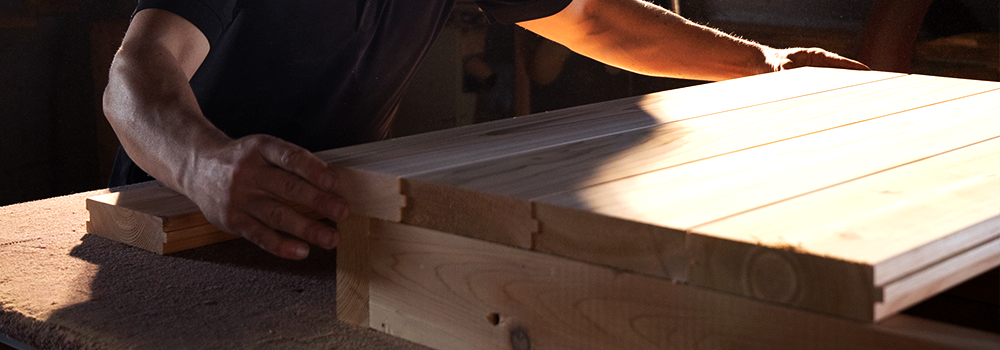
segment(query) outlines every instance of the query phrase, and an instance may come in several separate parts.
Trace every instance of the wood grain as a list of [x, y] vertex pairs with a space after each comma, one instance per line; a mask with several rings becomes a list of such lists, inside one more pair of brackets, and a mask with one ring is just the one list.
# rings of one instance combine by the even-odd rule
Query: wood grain
[[163, 246], [167, 240], [166, 235], [163, 231], [163, 219], [152, 215], [147, 215], [141, 212], [133, 211], [116, 205], [117, 194], [113, 193], [108, 195], [102, 195], [87, 199], [86, 207], [90, 214], [90, 219], [87, 223], [88, 232], [110, 239], [161, 254], [163, 253]]
[[[1000, 166], [997, 162], [997, 151], [1000, 147], [1000, 139], [994, 139], [895, 168], [835, 187], [693, 228], [693, 232], [710, 232], [712, 236], [735, 240], [752, 235], [754, 242], [768, 245], [789, 244], [818, 255], [826, 255], [875, 266], [877, 270], [874, 283], [880, 286], [944, 259], [958, 251], [963, 251], [987, 241], [1000, 234], [1000, 227], [995, 223], [1000, 197], [992, 195], [1000, 192]], [[885, 217], [905, 219], [886, 221]], [[964, 209], [956, 212], [956, 206]]]
[[545, 221], [535, 238], [533, 250], [559, 256], [664, 278], [682, 283], [688, 280], [688, 266], [690, 258], [685, 248], [686, 231], [667, 228], [608, 217], [599, 217], [587, 212], [556, 206], [538, 206], [535, 215]]
[[337, 247], [336, 280], [336, 301], [337, 319], [358, 326], [369, 326], [369, 245], [370, 223], [372, 219], [360, 216], [350, 216], [337, 224], [341, 239], [341, 244]]
[[465, 235], [488, 241], [529, 249], [533, 246], [533, 236], [538, 230], [538, 224], [534, 217], [529, 203], [507, 197], [461, 190], [447, 186], [419, 181], [403, 179], [403, 192], [407, 194], [408, 202], [403, 211], [403, 222], [410, 225], [443, 230], [453, 233]]
[[[870, 306], [872, 319], [877, 320], [961, 282], [961, 278], [980, 271], [970, 262], [964, 265], [954, 262], [942, 266], [954, 256], [1000, 237], [1000, 163], [996, 162], [1000, 139], [993, 139], [895, 168], [831, 188], [693, 228], [688, 243], [697, 264], [692, 266], [689, 283], [742, 294], [751, 293], [745, 288], [746, 278], [740, 272], [749, 269], [744, 264], [756, 249], [781, 249], [787, 246], [802, 253], [825, 258], [828, 266], [821, 271], [797, 274], [788, 283], [823, 288], [834, 280], [844, 285], [843, 279], [827, 279], [838, 271], [853, 271], [859, 265], [867, 266], [867, 284], [859, 284], [851, 289], [870, 289], [881, 303]], [[712, 256], [710, 240], [736, 247], [722, 256], [729, 264], [704, 260]], [[1000, 254], [985, 260], [1000, 266]], [[842, 291], [828, 293], [839, 298]], [[941, 280], [941, 275], [959, 279]], [[858, 283], [865, 283], [865, 279], [850, 279]]]
[[634, 274], [416, 227], [384, 222], [374, 222], [372, 228], [372, 256], [371, 305], [372, 327], [438, 349], [684, 349], [707, 348], [770, 349], [782, 348], [835, 349], [993, 349], [1000, 340], [1000, 336], [945, 326], [913, 330], [928, 326], [928, 322], [897, 315], [889, 322], [874, 326], [780, 306], [774, 304], [676, 284], [657, 278]]
[[[901, 113], [713, 158], [538, 199], [538, 204], [557, 205], [591, 211], [600, 214], [669, 227], [685, 229], [851, 180], [995, 137], [1000, 129], [1000, 119], [983, 117], [1000, 109], [1000, 92], [990, 92]], [[744, 241], [755, 241], [750, 237], [743, 237]]]
[[154, 184], [145, 187], [130, 189], [88, 198], [86, 202], [87, 209], [90, 213], [90, 219], [87, 224], [88, 232], [160, 254], [165, 254], [237, 238], [236, 236], [223, 232], [208, 224], [196, 206], [194, 212], [189, 211], [193, 204], [186, 198], [159, 184]]
[[955, 256], [947, 260], [905, 277], [884, 287], [884, 302], [875, 305], [875, 319], [879, 320], [900, 311], [1000, 265], [1000, 238], [997, 238]]
[[839, 260], [833, 257], [819, 256], [802, 251], [797, 246], [760, 245], [715, 238], [710, 235], [691, 234], [687, 236], [686, 251], [689, 261], [686, 284], [751, 297], [755, 299], [786, 305], [857, 320], [871, 322], [874, 318], [874, 306], [879, 297], [872, 282], [872, 266]]
[[[1000, 110], [1000, 92], [989, 92], [871, 120], [730, 154], [539, 199], [535, 207], [551, 205], [571, 208], [613, 218], [624, 219], [679, 230], [687, 230], [700, 225], [844, 183], [954, 149], [997, 136], [1000, 125], [1000, 119], [982, 117]], [[756, 244], [759, 239], [753, 231], [734, 231], [720, 239]], [[815, 304], [796, 304], [802, 307], [824, 312], [839, 311]], [[871, 320], [871, 310], [865, 312], [842, 315], [861, 320]], [[871, 280], [861, 279], [857, 287], [871, 289]], [[771, 243], [771, 245], [798, 246], [796, 241]], [[576, 230], [577, 234], [601, 235], [599, 232]], [[539, 217], [543, 228], [552, 227], [545, 218]], [[834, 206], [816, 210], [835, 211]], [[832, 260], [846, 258], [827, 254]], [[699, 231], [711, 236], [715, 231]], [[871, 245], [872, 250], [882, 246]], [[888, 221], [883, 217], [874, 220]]]
[[[443, 231], [462, 234], [478, 234], [477, 238], [498, 242], [492, 237], [517, 237], [532, 233], [506, 229], [531, 227], [535, 224], [526, 211], [530, 200], [554, 193], [564, 192], [768, 144], [954, 99], [999, 88], [994, 83], [916, 76], [906, 76], [800, 97], [777, 105], [767, 104], [695, 118], [690, 118], [650, 127], [620, 132], [504, 157], [499, 157], [425, 173], [409, 175], [402, 181], [412, 184], [405, 187], [421, 193], [405, 193], [413, 199], [405, 211], [416, 217], [440, 217], [439, 206], [424, 207], [421, 203], [453, 202], [451, 198], [492, 198], [496, 195], [511, 199], [467, 201], [449, 208], [451, 216], [462, 218], [460, 222], [489, 221], [500, 213], [526, 213], [519, 218], [509, 217], [504, 219], [522, 221], [516, 224], [498, 225], [480, 225], [472, 228], [442, 225], [428, 226], [428, 220], [414, 221], [404, 218], [403, 222]], [[661, 105], [649, 104], [634, 114], [654, 113]], [[564, 255], [581, 254], [583, 250], [557, 252]], [[497, 207], [500, 202], [508, 203], [507, 207]], [[542, 221], [553, 219], [538, 217]]]
[[[611, 101], [429, 133], [316, 153], [320, 158], [330, 163], [374, 172], [403, 176], [509, 155], [602, 135], [738, 109], [876, 81], [901, 77], [902, 73], [864, 72], [816, 68], [801, 68], [792, 70], [697, 86]], [[767, 90], [766, 94], [748, 93]]]

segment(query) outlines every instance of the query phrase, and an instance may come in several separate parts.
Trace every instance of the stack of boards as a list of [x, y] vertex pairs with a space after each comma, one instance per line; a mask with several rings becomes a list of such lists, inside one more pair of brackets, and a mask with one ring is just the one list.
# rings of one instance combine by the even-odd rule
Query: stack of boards
[[[854, 342], [861, 347], [927, 346], [880, 327], [901, 310], [1000, 265], [1000, 89], [999, 83], [891, 73], [802, 68], [316, 153], [341, 173], [340, 192], [350, 201], [352, 214], [369, 218], [345, 244], [360, 266], [338, 266], [358, 296], [347, 319], [438, 348], [644, 348], [747, 347], [844, 345], [844, 334], [860, 334]], [[209, 225], [189, 199], [156, 184], [89, 198], [90, 232], [159, 253], [168, 253], [233, 238]]]

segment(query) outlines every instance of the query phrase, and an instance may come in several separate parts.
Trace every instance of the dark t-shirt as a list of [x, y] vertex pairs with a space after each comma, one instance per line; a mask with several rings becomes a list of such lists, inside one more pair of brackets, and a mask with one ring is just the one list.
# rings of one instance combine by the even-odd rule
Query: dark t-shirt
[[[273, 135], [314, 151], [330, 149], [387, 138], [390, 122], [407, 83], [447, 19], [455, 0], [333, 0], [321, 1], [285, 0], [140, 0], [137, 9], [157, 8], [175, 13], [189, 20], [205, 34], [211, 46], [207, 57], [190, 82], [203, 113], [213, 124], [232, 138], [261, 133]], [[493, 21], [513, 23], [551, 15], [563, 9], [571, 0], [481, 0], [476, 2]], [[150, 180], [120, 149], [115, 165], [111, 186]]]

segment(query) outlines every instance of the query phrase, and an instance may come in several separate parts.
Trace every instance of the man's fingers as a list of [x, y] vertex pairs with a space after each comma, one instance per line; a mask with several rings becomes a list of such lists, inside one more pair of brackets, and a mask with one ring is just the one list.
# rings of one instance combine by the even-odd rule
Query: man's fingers
[[269, 228], [262, 223], [252, 219], [247, 219], [251, 222], [239, 233], [247, 239], [272, 254], [283, 258], [299, 260], [304, 259], [309, 256], [309, 246], [305, 243], [296, 239], [286, 237], [274, 230]]
[[337, 221], [347, 217], [347, 205], [344, 199], [334, 193], [322, 190], [301, 178], [278, 168], [271, 168], [266, 170], [267, 174], [264, 178], [269, 179], [259, 184], [262, 188], [276, 196], [296, 203], [305, 205], [332, 220]]
[[806, 66], [823, 67], [839, 68], [859, 70], [870, 70], [870, 68], [860, 62], [849, 59], [828, 51], [817, 48], [803, 49], [788, 49], [792, 51], [785, 56], [789, 59], [784, 63], [783, 68], [788, 69]]
[[310, 219], [286, 205], [276, 201], [264, 201], [254, 206], [251, 213], [260, 222], [272, 229], [290, 234], [301, 239], [317, 245], [326, 249], [333, 249], [339, 242], [339, 237], [335, 229], [316, 220]]
[[336, 185], [336, 175], [332, 170], [328, 168], [327, 164], [305, 149], [273, 137], [261, 145], [260, 150], [266, 161], [278, 167], [295, 174], [305, 179], [317, 187], [325, 191], [333, 191]]
[[852, 69], [859, 70], [870, 70], [870, 68], [863, 64], [857, 61], [851, 60], [834, 53], [820, 49], [812, 49], [815, 55], [814, 60], [818, 60], [822, 62], [816, 65], [819, 65], [836, 68]]

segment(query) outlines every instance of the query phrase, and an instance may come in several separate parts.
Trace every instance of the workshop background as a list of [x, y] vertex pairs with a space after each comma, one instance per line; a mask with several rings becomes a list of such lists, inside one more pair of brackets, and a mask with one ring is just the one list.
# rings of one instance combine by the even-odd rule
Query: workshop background
[[[0, 157], [0, 206], [105, 187], [118, 143], [100, 108], [109, 65], [126, 29], [136, 0], [0, 0]], [[932, 75], [1000, 81], [1000, 7], [997, 0], [685, 0], [658, 2], [669, 9], [676, 4], [683, 16], [771, 46], [816, 46], [871, 63], [873, 68]], [[449, 23], [425, 61], [400, 108], [393, 134], [401, 136], [692, 85], [700, 82], [639, 76], [581, 57], [560, 46], [511, 25], [489, 25], [472, 1], [458, 1]]]

